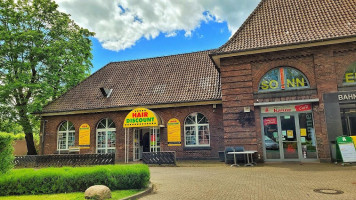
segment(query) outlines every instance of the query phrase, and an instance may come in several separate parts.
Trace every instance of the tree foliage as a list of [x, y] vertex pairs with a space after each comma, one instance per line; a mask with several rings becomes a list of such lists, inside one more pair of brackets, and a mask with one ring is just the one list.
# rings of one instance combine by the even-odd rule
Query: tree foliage
[[41, 111], [42, 107], [50, 101], [56, 98], [88, 76], [90, 72], [92, 55], [91, 52], [91, 42], [89, 37], [94, 35], [86, 29], [81, 28], [70, 19], [68, 15], [57, 10], [58, 5], [51, 0], [0, 0], [0, 106], [6, 106], [11, 108], [11, 118], [20, 124], [25, 132], [28, 150], [28, 154], [36, 154], [33, 142], [33, 124], [39, 120], [29, 113]]

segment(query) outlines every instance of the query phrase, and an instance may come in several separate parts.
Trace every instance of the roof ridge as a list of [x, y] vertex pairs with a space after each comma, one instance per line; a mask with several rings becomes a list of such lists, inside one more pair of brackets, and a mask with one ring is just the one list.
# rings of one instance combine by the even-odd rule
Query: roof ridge
[[130, 60], [116, 61], [110, 62], [106, 65], [117, 63], [129, 62], [136, 61], [148, 60], [152, 59], [163, 58], [167, 57], [178, 56], [192, 54], [204, 52], [207, 52], [216, 50], [218, 49], [206, 49], [208, 50], [192, 51], [194, 52], [181, 53], [168, 55], [153, 57], [143, 58], [139, 58]]

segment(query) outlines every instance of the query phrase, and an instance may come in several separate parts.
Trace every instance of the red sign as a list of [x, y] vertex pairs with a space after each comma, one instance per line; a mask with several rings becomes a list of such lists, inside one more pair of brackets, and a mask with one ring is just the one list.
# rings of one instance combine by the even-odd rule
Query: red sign
[[307, 111], [311, 110], [311, 104], [301, 104], [299, 105], [287, 105], [279, 106], [263, 107], [261, 108], [261, 112], [264, 113], [275, 113], [292, 112], [300, 112]]
[[311, 110], [311, 104], [304, 104], [302, 105], [296, 105], [295, 108], [296, 111], [299, 112]]
[[284, 68], [281, 67], [280, 70], [281, 84], [281, 89], [285, 89], [285, 85], [284, 74]]
[[277, 118], [275, 117], [271, 117], [269, 118], [264, 118], [263, 121], [264, 126], [269, 125], [276, 125], [277, 123]]

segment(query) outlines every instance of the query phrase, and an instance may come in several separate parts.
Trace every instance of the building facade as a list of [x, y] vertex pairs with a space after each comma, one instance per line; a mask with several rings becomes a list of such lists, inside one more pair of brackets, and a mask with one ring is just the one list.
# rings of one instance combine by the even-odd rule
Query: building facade
[[[120, 161], [127, 157], [131, 160], [140, 160], [140, 152], [155, 151], [175, 151], [178, 159], [210, 159], [218, 157], [218, 152], [230, 146], [242, 146], [248, 150], [258, 150], [257, 158], [261, 161], [300, 161], [304, 162], [329, 161], [335, 158], [334, 146], [336, 137], [343, 135], [356, 135], [356, 16], [354, 10], [356, 2], [352, 0], [338, 1], [327, 0], [322, 2], [317, 0], [300, 1], [292, 0], [262, 0], [253, 12], [236, 33], [220, 48], [209, 51], [124, 62], [111, 63], [44, 108], [42, 114], [42, 122], [43, 154], [67, 152], [70, 146], [82, 146], [80, 153], [103, 153], [114, 152]], [[156, 125], [130, 127], [124, 123], [141, 122], [131, 118], [148, 116], [141, 110], [146, 110], [158, 119]], [[81, 144], [80, 128], [84, 124], [90, 127], [88, 144]]]

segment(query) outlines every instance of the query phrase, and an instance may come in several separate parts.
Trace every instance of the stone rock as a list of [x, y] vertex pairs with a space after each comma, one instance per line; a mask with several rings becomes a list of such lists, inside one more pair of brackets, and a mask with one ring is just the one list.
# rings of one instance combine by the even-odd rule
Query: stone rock
[[111, 191], [107, 186], [103, 185], [96, 185], [89, 187], [85, 192], [85, 199], [90, 199], [101, 200], [110, 199], [111, 197]]

